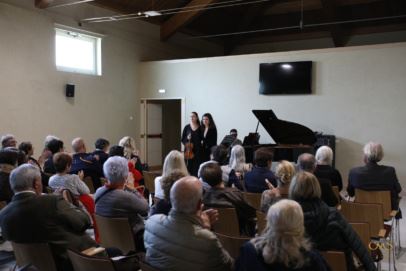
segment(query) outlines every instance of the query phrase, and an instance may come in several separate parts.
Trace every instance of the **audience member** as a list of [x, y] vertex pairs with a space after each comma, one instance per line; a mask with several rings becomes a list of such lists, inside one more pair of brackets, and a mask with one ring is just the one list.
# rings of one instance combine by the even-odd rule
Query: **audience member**
[[108, 158], [103, 167], [104, 175], [107, 178], [108, 182], [105, 186], [99, 188], [96, 192], [94, 197], [96, 204], [96, 214], [101, 216], [110, 217], [128, 217], [131, 226], [134, 234], [134, 238], [137, 250], [141, 251], [144, 250], [143, 238], [144, 228], [144, 221], [143, 216], [147, 216], [149, 208], [147, 201], [136, 191], [131, 192], [124, 189], [129, 173], [127, 160], [122, 157], [115, 156]]
[[12, 147], [16, 148], [17, 146], [17, 141], [14, 136], [15, 135], [10, 134], [6, 134], [1, 137], [1, 140], [2, 148]]
[[93, 155], [97, 155], [99, 158], [99, 162], [102, 167], [104, 163], [108, 158], [109, 157], [108, 152], [110, 144], [109, 141], [103, 138], [98, 138], [95, 143], [95, 150], [93, 153]]
[[164, 198], [162, 199], [157, 200], [150, 210], [150, 216], [154, 215], [155, 214], [163, 214], [168, 215], [171, 208], [172, 207], [170, 199], [170, 190], [174, 183], [178, 180], [188, 175], [187, 170], [186, 172], [179, 169], [174, 169], [166, 176], [162, 176], [159, 183], [161, 187], [162, 191], [163, 189]]
[[226, 174], [227, 178], [226, 183], [228, 187], [234, 186], [243, 191], [243, 187], [241, 181], [243, 180], [246, 173], [252, 170], [252, 164], [248, 163], [245, 163], [245, 152], [244, 148], [240, 145], [236, 145], [231, 149], [231, 153], [230, 157], [229, 164], [221, 167], [222, 171]]
[[[332, 186], [330, 180], [321, 178], [317, 178], [321, 188], [321, 199], [328, 205], [332, 207], [334, 207], [338, 204], [338, 200], [332, 189]], [[298, 166], [299, 171], [304, 171], [309, 172], [313, 174], [315, 170], [316, 166], [316, 160], [314, 156], [314, 155], [307, 153], [302, 153], [298, 158], [297, 164]]]
[[332, 167], [333, 156], [333, 152], [331, 148], [327, 146], [321, 146], [321, 147], [317, 149], [315, 157], [317, 161], [317, 165], [314, 174], [316, 177], [330, 180], [332, 186], [338, 186], [339, 190], [341, 191], [343, 187], [342, 182], [342, 178], [340, 172], [336, 169]]
[[161, 185], [161, 181], [163, 177], [169, 176], [172, 172], [176, 170], [180, 170], [184, 175], [185, 176], [189, 175], [185, 162], [184, 157], [184, 155], [180, 152], [176, 150], [171, 150], [165, 158], [163, 166], [163, 171], [161, 176], [156, 177], [154, 181], [155, 185], [155, 198], [162, 199], [164, 199], [164, 193], [163, 189]]
[[168, 216], [162, 215], [156, 215], [152, 216], [147, 220], [144, 238], [146, 250], [146, 261], [155, 268], [162, 270], [180, 271], [187, 270], [217, 271], [231, 270], [233, 266], [233, 260], [223, 248], [215, 234], [210, 231], [211, 224], [216, 221], [218, 214], [215, 210], [210, 210], [202, 211], [202, 184], [196, 177], [189, 176], [181, 179], [172, 186], [170, 193], [172, 208]]
[[[200, 164], [198, 172], [198, 177], [201, 181], [201, 169], [202, 169], [204, 165], [211, 163], [218, 163], [221, 167], [225, 163], [227, 156], [227, 150], [224, 146], [220, 145], [219, 145], [211, 147], [211, 151], [210, 160]], [[225, 183], [228, 179], [228, 175], [225, 171], [222, 174], [222, 179]], [[205, 190], [210, 188], [209, 184], [203, 183], [203, 189]]]
[[284, 160], [279, 162], [276, 168], [275, 174], [277, 178], [278, 187], [266, 190], [262, 193], [261, 202], [261, 212], [267, 213], [269, 207], [281, 198], [287, 198], [288, 196], [290, 183], [292, 179], [295, 174], [295, 169], [291, 162]]
[[381, 165], [378, 164], [382, 159], [384, 155], [383, 149], [381, 144], [374, 142], [368, 142], [364, 147], [363, 151], [364, 153], [364, 166], [354, 168], [350, 170], [349, 174], [347, 191], [350, 196], [355, 196], [355, 189], [372, 190], [387, 190], [391, 192], [392, 209], [397, 210], [399, 206], [399, 194], [402, 190], [397, 177], [395, 169], [393, 167]]
[[210, 154], [211, 147], [216, 146], [217, 144], [217, 129], [215, 123], [211, 114], [209, 113], [205, 113], [202, 117], [200, 128], [201, 128], [202, 142], [202, 158], [201, 162], [204, 162], [210, 160]]
[[204, 193], [203, 202], [206, 207], [221, 208], [235, 208], [238, 217], [240, 232], [242, 235], [253, 236], [255, 233], [255, 226], [256, 210], [246, 202], [241, 191], [235, 188], [225, 187], [221, 178], [222, 176], [222, 172], [220, 166], [214, 162], [203, 166], [201, 176], [203, 181], [209, 184], [212, 187]]
[[8, 203], [10, 202], [13, 196], [13, 192], [10, 186], [9, 178], [11, 172], [17, 165], [18, 153], [15, 151], [11, 149], [7, 148], [0, 150], [0, 201], [5, 201]]
[[64, 151], [64, 142], [58, 139], [52, 139], [47, 143], [46, 147], [50, 152], [51, 153], [45, 161], [44, 166], [44, 172], [49, 175], [52, 175], [56, 173], [53, 163], [53, 155], [59, 152]]
[[284, 199], [272, 205], [267, 213], [267, 226], [264, 232], [259, 236], [244, 244], [241, 250], [241, 254], [236, 264], [236, 270], [241, 271], [263, 271], [267, 270], [294, 271], [326, 271], [330, 269], [321, 255], [315, 250], [311, 248], [311, 244], [305, 237], [304, 220], [303, 213], [299, 204], [291, 200]]
[[119, 142], [119, 146], [122, 146], [124, 149], [124, 157], [128, 159], [133, 161], [133, 166], [134, 164], [135, 169], [141, 172], [143, 171], [143, 167], [139, 156], [139, 152], [136, 147], [135, 141], [132, 137], [128, 136], [124, 136]]
[[322, 193], [319, 182], [315, 176], [311, 173], [302, 171], [297, 174], [293, 179], [289, 191], [289, 197], [299, 203], [303, 209], [306, 232], [317, 249], [322, 251], [331, 250], [340, 250], [345, 252], [348, 271], [355, 270], [352, 254], [353, 253], [358, 257], [366, 270], [376, 270], [374, 263], [368, 251], [363, 244], [359, 237], [353, 229], [337, 210], [334, 208], [327, 206], [325, 202], [320, 199]]
[[101, 166], [99, 162], [99, 156], [91, 154], [86, 152], [86, 147], [83, 138], [75, 138], [72, 142], [72, 148], [74, 153], [72, 157], [73, 158], [71, 167], [70, 174], [78, 174], [80, 170], [84, 172], [84, 177], [88, 177], [88, 176], [92, 178], [93, 185], [95, 189], [99, 188], [101, 185], [101, 181], [100, 179], [103, 175]]
[[277, 185], [276, 178], [271, 170], [273, 155], [272, 151], [268, 148], [262, 147], [255, 151], [254, 156], [254, 163], [255, 165], [252, 170], [246, 173], [244, 177], [245, 183], [245, 187], [248, 192], [257, 193], [261, 193], [265, 190], [270, 188], [265, 180], [268, 180], [275, 188]]
[[57, 270], [73, 270], [66, 251], [68, 248], [80, 251], [96, 245], [95, 241], [88, 236], [85, 231], [90, 225], [90, 221], [88, 217], [84, 212], [65, 201], [62, 197], [54, 195], [41, 195], [42, 187], [40, 171], [35, 166], [28, 164], [24, 164], [13, 170], [10, 176], [10, 184], [15, 194], [10, 204], [0, 211], [0, 226], [2, 230], [3, 237], [7, 240], [19, 243], [48, 243], [57, 265]]

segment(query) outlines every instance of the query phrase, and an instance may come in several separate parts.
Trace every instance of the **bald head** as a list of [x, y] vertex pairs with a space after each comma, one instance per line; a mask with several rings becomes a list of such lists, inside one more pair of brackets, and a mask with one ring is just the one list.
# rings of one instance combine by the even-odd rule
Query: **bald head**
[[200, 209], [200, 205], [202, 196], [202, 185], [200, 181], [195, 177], [191, 176], [187, 176], [182, 178], [176, 182], [172, 187], [170, 191], [170, 196], [173, 209], [179, 212], [187, 214], [194, 214]]
[[298, 163], [299, 170], [305, 171], [313, 173], [316, 167], [316, 160], [314, 156], [314, 155], [307, 153], [302, 153], [298, 158], [297, 165]]
[[82, 138], [75, 138], [74, 140], [73, 138], [72, 144], [72, 148], [75, 153], [82, 153], [86, 152], [86, 150], [84, 142]]

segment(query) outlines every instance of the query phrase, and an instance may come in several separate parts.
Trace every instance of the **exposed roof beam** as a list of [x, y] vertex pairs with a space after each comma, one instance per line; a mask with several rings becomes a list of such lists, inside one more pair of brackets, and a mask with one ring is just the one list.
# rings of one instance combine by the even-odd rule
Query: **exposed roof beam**
[[161, 25], [161, 41], [164, 41], [168, 39], [173, 35], [180, 29], [186, 25], [194, 19], [203, 12], [204, 7], [219, 0], [193, 0], [188, 4], [184, 8], [192, 7], [198, 5], [202, 7], [201, 9], [194, 9], [189, 12], [180, 12], [176, 14], [171, 17]]
[[53, 0], [35, 0], [35, 7], [40, 8], [46, 8], [50, 5], [49, 4], [53, 2]]
[[[345, 32], [341, 26], [339, 25], [331, 25], [330, 28], [331, 36], [333, 40], [335, 47], [341, 47], [345, 46], [348, 41], [348, 39], [344, 36], [346, 36]], [[336, 8], [332, 0], [321, 0], [324, 16], [326, 21], [334, 21], [337, 19]]]

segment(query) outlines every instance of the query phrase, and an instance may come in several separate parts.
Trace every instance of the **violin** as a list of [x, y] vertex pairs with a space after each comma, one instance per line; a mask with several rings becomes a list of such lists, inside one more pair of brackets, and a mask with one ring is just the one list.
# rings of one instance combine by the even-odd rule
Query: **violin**
[[195, 155], [193, 151], [193, 143], [189, 142], [187, 142], [186, 144], [185, 142], [185, 146], [184, 155], [185, 159], [188, 160], [193, 159]]

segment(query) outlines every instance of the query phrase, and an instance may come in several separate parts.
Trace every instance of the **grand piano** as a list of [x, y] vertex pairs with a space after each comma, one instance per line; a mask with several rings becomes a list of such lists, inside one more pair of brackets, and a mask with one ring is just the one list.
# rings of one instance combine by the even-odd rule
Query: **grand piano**
[[[244, 139], [243, 145], [245, 150], [247, 162], [253, 162], [253, 155], [256, 150], [261, 147], [268, 147], [272, 149], [274, 153], [274, 161], [286, 160], [296, 162], [298, 156], [303, 153], [314, 153], [314, 145], [316, 142], [316, 137], [314, 132], [307, 127], [296, 123], [278, 119], [272, 110], [251, 110], [258, 120], [257, 128], [255, 133], [251, 133], [247, 136]], [[260, 122], [264, 128], [275, 142], [277, 144], [259, 144], [259, 136], [257, 132], [259, 124]]]

